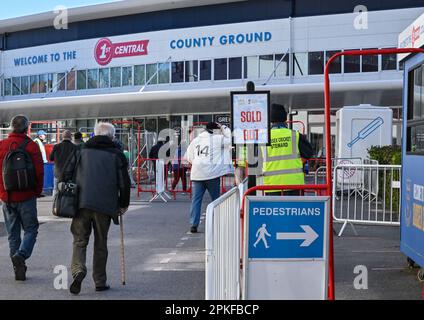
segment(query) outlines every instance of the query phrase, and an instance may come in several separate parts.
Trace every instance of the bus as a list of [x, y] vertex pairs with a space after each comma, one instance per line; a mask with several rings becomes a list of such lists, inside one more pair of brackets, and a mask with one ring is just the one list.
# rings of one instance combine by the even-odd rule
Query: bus
[[401, 209], [401, 250], [408, 258], [408, 263], [412, 268], [415, 264], [421, 267], [417, 277], [424, 282], [424, 188], [424, 54], [415, 54], [407, 57], [404, 62], [403, 118], [402, 168]]

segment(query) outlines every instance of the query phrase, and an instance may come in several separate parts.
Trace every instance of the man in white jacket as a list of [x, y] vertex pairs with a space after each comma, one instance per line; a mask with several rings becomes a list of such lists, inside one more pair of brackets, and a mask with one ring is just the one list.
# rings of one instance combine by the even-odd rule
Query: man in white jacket
[[207, 189], [213, 201], [217, 199], [220, 195], [220, 178], [225, 175], [233, 171], [231, 152], [231, 131], [228, 127], [210, 121], [206, 126], [206, 130], [203, 132], [190, 143], [185, 158], [192, 164], [191, 171], [191, 176], [193, 192], [191, 211], [191, 220], [190, 218], [191, 227], [190, 231], [196, 234], [200, 219], [203, 196]]

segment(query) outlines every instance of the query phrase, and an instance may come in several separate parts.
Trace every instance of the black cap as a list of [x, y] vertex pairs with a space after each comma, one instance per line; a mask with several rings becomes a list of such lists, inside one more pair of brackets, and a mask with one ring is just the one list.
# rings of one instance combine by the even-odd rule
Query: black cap
[[215, 122], [210, 122], [206, 125], [206, 129], [209, 133], [213, 133], [213, 130], [217, 130], [219, 129], [219, 125]]
[[11, 127], [14, 133], [25, 133], [29, 126], [29, 120], [27, 116], [23, 115], [18, 115], [14, 117], [13, 117], [11, 121]]
[[282, 123], [287, 121], [287, 113], [284, 106], [280, 104], [273, 103], [271, 106], [271, 110], [270, 121], [273, 123]]
[[75, 132], [74, 134], [74, 138], [75, 140], [79, 140], [82, 139], [82, 133], [78, 131], [79, 132]]

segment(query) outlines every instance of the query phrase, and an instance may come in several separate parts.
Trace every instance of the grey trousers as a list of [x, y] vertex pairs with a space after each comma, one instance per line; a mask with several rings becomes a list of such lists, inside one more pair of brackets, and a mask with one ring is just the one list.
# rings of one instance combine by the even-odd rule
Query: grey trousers
[[108, 254], [107, 241], [109, 228], [111, 223], [111, 219], [109, 216], [86, 209], [81, 209], [76, 217], [72, 220], [71, 229], [74, 238], [73, 245], [72, 265], [71, 270], [74, 278], [79, 273], [87, 274], [86, 261], [86, 252], [92, 230], [94, 230], [94, 242], [93, 265], [93, 277], [96, 287], [105, 286], [107, 281], [106, 268]]

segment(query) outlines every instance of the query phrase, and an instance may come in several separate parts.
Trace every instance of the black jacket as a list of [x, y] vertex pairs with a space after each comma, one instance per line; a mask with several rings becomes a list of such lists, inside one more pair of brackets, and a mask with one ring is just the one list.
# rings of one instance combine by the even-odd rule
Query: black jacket
[[60, 178], [62, 174], [64, 167], [65, 164], [71, 154], [72, 154], [76, 147], [70, 140], [64, 140], [60, 143], [55, 145], [50, 155], [50, 161], [54, 161], [54, 175], [56, 178]]
[[157, 159], [159, 158], [159, 154], [160, 148], [166, 143], [163, 141], [159, 141], [157, 144], [152, 147], [149, 154], [149, 158], [152, 159]]
[[83, 208], [87, 209], [110, 216], [116, 224], [118, 223], [119, 209], [128, 207], [130, 202], [130, 190], [131, 185], [129, 175], [127, 170], [128, 166], [127, 160], [123, 153], [118, 149], [111, 139], [105, 136], [95, 136], [86, 143], [80, 150], [80, 158], [76, 174], [76, 182], [79, 188], [79, 209]]

